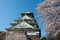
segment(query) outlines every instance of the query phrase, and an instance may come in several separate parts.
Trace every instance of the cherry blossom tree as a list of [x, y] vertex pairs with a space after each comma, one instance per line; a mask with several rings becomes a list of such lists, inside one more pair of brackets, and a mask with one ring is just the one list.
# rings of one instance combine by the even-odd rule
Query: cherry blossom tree
[[46, 0], [40, 4], [39, 5], [37, 8], [38, 12], [41, 17], [42, 17], [44, 18], [40, 21], [44, 23], [45, 23], [46, 33], [47, 35], [51, 34], [52, 37], [56, 37], [56, 36], [60, 31], [60, 0]]

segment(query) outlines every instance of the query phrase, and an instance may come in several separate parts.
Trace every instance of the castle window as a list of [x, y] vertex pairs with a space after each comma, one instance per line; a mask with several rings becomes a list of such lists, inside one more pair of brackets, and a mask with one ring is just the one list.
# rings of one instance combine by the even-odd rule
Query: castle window
[[31, 22], [34, 23], [34, 21]]
[[31, 21], [28, 21], [28, 23], [31, 23]]
[[36, 28], [36, 25], [33, 26]]

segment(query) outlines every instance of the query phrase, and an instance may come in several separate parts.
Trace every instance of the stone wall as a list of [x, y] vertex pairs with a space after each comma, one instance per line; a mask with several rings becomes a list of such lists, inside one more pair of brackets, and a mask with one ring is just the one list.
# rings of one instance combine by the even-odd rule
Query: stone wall
[[0, 40], [4, 40], [5, 38], [6, 32], [0, 32]]

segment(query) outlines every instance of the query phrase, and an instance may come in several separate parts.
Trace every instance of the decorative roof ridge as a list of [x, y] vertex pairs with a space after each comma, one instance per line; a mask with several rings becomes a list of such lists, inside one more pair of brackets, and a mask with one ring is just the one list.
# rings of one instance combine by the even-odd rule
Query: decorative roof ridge
[[[28, 16], [28, 15], [25, 15], [19, 19], [21, 19], [33, 19]], [[26, 17], [27, 18], [25, 18], [25, 17]]]
[[24, 13], [32, 13], [28, 11], [27, 11]]

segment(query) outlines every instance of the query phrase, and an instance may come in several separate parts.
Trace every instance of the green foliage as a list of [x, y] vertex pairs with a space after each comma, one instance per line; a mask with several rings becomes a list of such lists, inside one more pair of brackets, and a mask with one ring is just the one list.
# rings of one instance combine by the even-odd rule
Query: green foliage
[[46, 37], [42, 37], [42, 38], [39, 39], [41, 40], [47, 40]]

